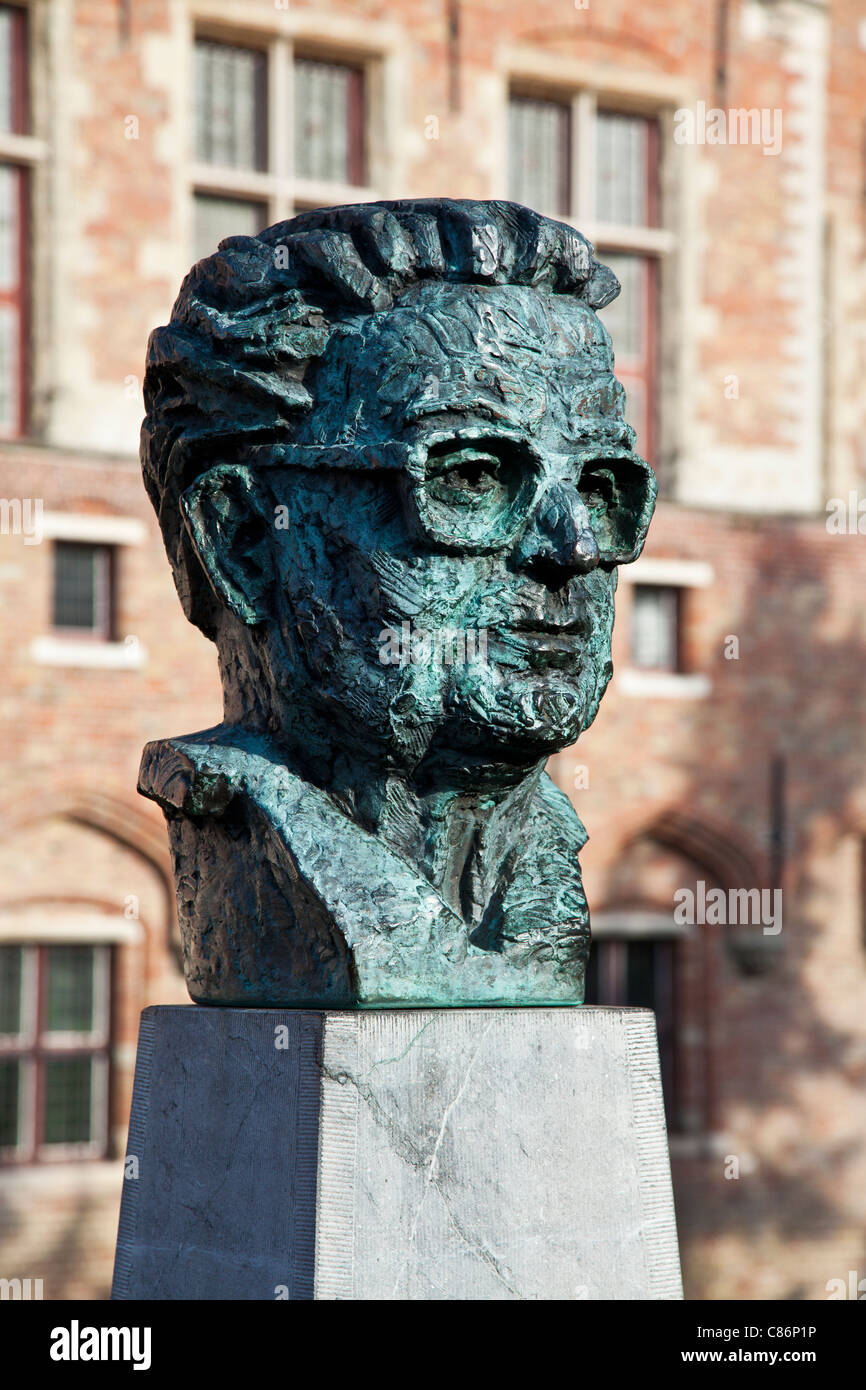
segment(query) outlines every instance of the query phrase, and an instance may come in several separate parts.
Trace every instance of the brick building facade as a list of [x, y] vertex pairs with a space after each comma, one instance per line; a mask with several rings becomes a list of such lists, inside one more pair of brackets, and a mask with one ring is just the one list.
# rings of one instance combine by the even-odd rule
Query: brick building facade
[[[231, 231], [253, 231], [305, 207], [385, 196], [513, 197], [578, 224], [620, 276], [624, 294], [607, 313], [634, 422], [661, 480], [661, 499], [644, 558], [620, 576], [612, 685], [594, 728], [550, 767], [590, 829], [583, 861], [596, 938], [592, 1001], [651, 1003], [658, 1009], [686, 1287], [690, 1297], [825, 1298], [829, 1279], [866, 1276], [866, 730], [864, 594], [866, 461], [863, 113], [866, 84], [866, 10], [858, 0], [681, 0], [639, 8], [619, 0], [347, 0], [309, 4], [262, 0], [35, 0], [0, 8], [0, 664], [4, 753], [0, 774], [0, 1136], [8, 1164], [0, 1177], [0, 1277], [43, 1278], [45, 1297], [104, 1296], [109, 1281], [139, 1010], [148, 1003], [185, 1001], [163, 818], [134, 792], [141, 746], [149, 739], [207, 727], [221, 716], [215, 651], [183, 618], [137, 467], [143, 349], [192, 260]], [[680, 924], [674, 909], [685, 889], [700, 893], [782, 889], [782, 922]]]

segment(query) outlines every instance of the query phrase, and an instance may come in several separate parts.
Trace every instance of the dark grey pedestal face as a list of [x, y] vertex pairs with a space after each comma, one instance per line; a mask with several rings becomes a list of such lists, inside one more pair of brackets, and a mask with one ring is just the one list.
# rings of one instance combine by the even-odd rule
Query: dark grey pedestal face
[[139, 1172], [124, 1183], [113, 1294], [115, 1299], [630, 1299], [682, 1297], [653, 1015], [643, 1010], [556, 1008], [316, 1012], [191, 1007], [148, 1008], [142, 1018], [128, 1152]]

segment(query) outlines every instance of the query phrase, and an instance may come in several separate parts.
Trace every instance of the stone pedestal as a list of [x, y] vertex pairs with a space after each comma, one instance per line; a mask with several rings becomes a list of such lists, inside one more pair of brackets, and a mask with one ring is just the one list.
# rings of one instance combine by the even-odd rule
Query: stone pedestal
[[142, 1017], [113, 1290], [114, 1299], [464, 1299], [669, 1299], [682, 1297], [654, 1019], [646, 1010], [568, 1007], [319, 1012], [189, 1006], [147, 1008]]

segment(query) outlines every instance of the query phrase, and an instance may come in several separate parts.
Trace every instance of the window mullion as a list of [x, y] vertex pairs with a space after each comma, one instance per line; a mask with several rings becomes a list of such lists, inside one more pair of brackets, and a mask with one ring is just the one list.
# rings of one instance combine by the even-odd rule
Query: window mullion
[[45, 1015], [48, 948], [42, 944], [34, 948], [35, 968], [34, 1000], [35, 1004], [34, 1045], [32, 1068], [32, 1081], [29, 1100], [31, 1106], [29, 1139], [32, 1159], [37, 1158], [43, 1142], [44, 1122], [44, 1059], [42, 1045]]
[[588, 223], [594, 221], [596, 208], [595, 191], [595, 141], [596, 93], [582, 89], [572, 98], [571, 107], [572, 136], [571, 141], [571, 217], [578, 222]]
[[270, 44], [268, 50], [268, 105], [267, 116], [268, 144], [268, 171], [275, 181], [276, 186], [269, 205], [270, 216], [273, 221], [285, 220], [291, 213], [291, 181], [293, 170], [293, 49], [289, 39], [277, 36]]

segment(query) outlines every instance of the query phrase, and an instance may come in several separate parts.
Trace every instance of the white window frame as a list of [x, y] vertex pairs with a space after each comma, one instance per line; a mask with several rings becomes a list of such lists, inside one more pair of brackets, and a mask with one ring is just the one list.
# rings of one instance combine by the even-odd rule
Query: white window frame
[[[664, 106], [657, 102], [636, 101], [593, 85], [583, 85], [564, 94], [552, 87], [537, 87], [512, 73], [508, 88], [508, 97], [537, 95], [570, 106], [569, 141], [571, 164], [569, 181], [569, 205], [566, 215], [554, 209], [539, 208], [541, 212], [575, 227], [592, 242], [601, 260], [608, 254], [632, 254], [651, 261], [654, 287], [653, 297], [663, 332], [654, 335], [655, 342], [652, 378], [653, 398], [646, 401], [650, 453], [657, 462], [665, 430], [662, 401], [664, 325], [667, 321], [667, 312], [663, 304], [661, 284], [664, 263], [675, 250], [676, 240], [668, 227], [599, 222], [596, 215], [596, 166], [597, 116], [600, 108], [655, 121], [658, 129], [655, 165], [657, 178], [659, 215], [665, 216], [663, 173]], [[641, 321], [646, 331], [650, 327], [642, 317]]]
[[[94, 623], [89, 626], [57, 625], [54, 620], [54, 601], [56, 594], [52, 592], [52, 635], [77, 641], [92, 641], [104, 646], [113, 642], [110, 634], [113, 600], [113, 576], [117, 564], [115, 547], [108, 542], [76, 541], [70, 543], [79, 546], [85, 545], [92, 551], [94, 562]], [[57, 582], [57, 549], [55, 544], [52, 550], [54, 589]], [[60, 544], [68, 543], [65, 538], [56, 538]]]
[[[37, 1025], [35, 995], [37, 944], [35, 940], [5, 940], [3, 944], [20, 945], [22, 952], [21, 994], [23, 1007], [20, 1034], [0, 1036], [0, 1056], [38, 1047], [44, 1059], [54, 1052], [61, 1058], [76, 1049], [102, 1049], [91, 1056], [92, 1077], [91, 1094], [91, 1139], [78, 1143], [40, 1143], [35, 1147], [34, 1158], [41, 1163], [63, 1162], [67, 1160], [96, 1158], [105, 1153], [108, 1140], [108, 1108], [110, 1021], [110, 946], [85, 940], [64, 938], [58, 935], [54, 944], [92, 945], [94, 989], [93, 1012], [94, 1028], [86, 1033], [58, 1032], [36, 1036]], [[19, 1099], [18, 1132], [29, 1141], [36, 1118], [36, 1056], [30, 1055], [21, 1061], [22, 1083]], [[29, 1142], [0, 1151], [6, 1161], [21, 1161], [32, 1151]]]
[[[693, 376], [699, 296], [697, 176], [695, 149], [673, 143], [675, 110], [694, 104], [701, 91], [686, 77], [636, 69], [632, 73], [553, 53], [519, 41], [502, 49], [500, 146], [497, 155], [498, 180], [493, 183], [492, 197], [507, 198], [509, 161], [507, 108], [511, 93], [571, 103], [570, 207], [567, 215], [552, 210], [549, 215], [576, 228], [592, 242], [603, 262], [605, 253], [634, 253], [652, 257], [656, 263], [660, 330], [656, 345], [657, 378], [656, 383], [657, 424], [653, 464], [667, 480], [667, 496], [674, 501], [680, 493], [679, 465], [695, 436]], [[595, 114], [599, 108], [652, 118], [658, 122], [658, 192], [662, 225], [652, 228], [599, 223], [595, 214]]]
[[537, 76], [511, 71], [508, 79], [507, 98], [523, 96], [551, 100], [570, 107], [570, 139], [571, 165], [569, 183], [570, 205], [565, 215], [555, 209], [538, 208], [539, 212], [574, 226], [592, 241], [600, 252], [634, 252], [657, 258], [668, 256], [677, 247], [674, 232], [664, 226], [652, 227], [600, 222], [596, 220], [595, 147], [595, 121], [599, 108], [614, 110], [618, 113], [645, 117], [659, 121], [659, 180], [661, 185], [662, 156], [661, 147], [666, 106], [663, 102], [636, 101], [634, 97], [596, 85], [563, 90], [560, 85], [540, 84]]
[[[29, 650], [30, 660], [39, 665], [92, 669], [139, 670], [147, 664], [147, 651], [139, 640], [130, 634], [118, 640], [101, 638], [97, 633], [77, 633], [75, 629], [52, 629], [32, 639]], [[113, 547], [115, 568], [114, 581], [116, 585], [118, 571], [122, 566], [122, 548], [142, 546], [147, 537], [147, 525], [136, 517], [53, 511], [45, 511], [42, 516], [41, 531], [43, 539], [77, 541]]]
[[[34, 293], [40, 282], [39, 267], [33, 254], [40, 204], [34, 185], [37, 174], [45, 167], [50, 152], [47, 141], [32, 134], [0, 132], [0, 163], [11, 165], [23, 173], [30, 183], [28, 191], [29, 214], [27, 232], [31, 248], [28, 264], [27, 281], [22, 288], [27, 309], [30, 343], [25, 345], [25, 368], [30, 379], [21, 431], [0, 431], [0, 441], [10, 443], [33, 434], [33, 402], [39, 388], [34, 368], [36, 359], [33, 325], [38, 322], [38, 307], [34, 302]], [[27, 48], [25, 54], [25, 79], [28, 89], [31, 122], [38, 119], [38, 105], [32, 100], [34, 73], [38, 36], [34, 31], [35, 7], [31, 0], [8, 0], [10, 7], [24, 12], [27, 26]], [[18, 391], [20, 383], [16, 381], [13, 388]]]
[[364, 89], [364, 155], [367, 178], [380, 164], [373, 147], [384, 124], [381, 118], [385, 53], [356, 42], [291, 32], [284, 26], [258, 29], [241, 24], [229, 26], [213, 17], [206, 8], [198, 8], [191, 17], [189, 71], [194, 84], [193, 48], [198, 39], [219, 41], [264, 52], [267, 58], [266, 169], [259, 171], [205, 164], [196, 159], [192, 116], [189, 121], [190, 157], [188, 180], [191, 209], [197, 194], [209, 194], [264, 203], [267, 210], [266, 226], [293, 217], [298, 203], [317, 207], [375, 200], [383, 195], [370, 183], [359, 184], [303, 179], [294, 175], [293, 82], [295, 57], [349, 64], [362, 70]]
[[[627, 666], [623, 669], [615, 672], [614, 687], [621, 695], [639, 698], [684, 699], [703, 699], [710, 695], [712, 688], [710, 677], [705, 672], [688, 672], [657, 670]], [[670, 557], [641, 557], [632, 564], [619, 567], [620, 581], [628, 585], [676, 587], [685, 594], [690, 590], [711, 587], [715, 581], [713, 566], [706, 562]]]

